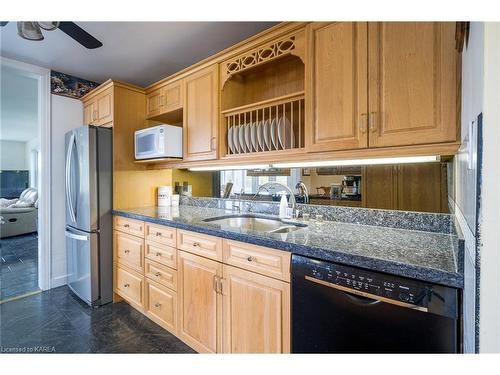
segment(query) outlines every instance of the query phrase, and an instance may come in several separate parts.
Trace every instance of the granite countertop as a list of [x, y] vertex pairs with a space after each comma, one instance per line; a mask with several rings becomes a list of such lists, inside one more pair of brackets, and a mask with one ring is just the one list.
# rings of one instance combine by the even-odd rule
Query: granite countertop
[[180, 205], [180, 206], [159, 208], [154, 207], [120, 210], [114, 210], [112, 214], [226, 238], [288, 251], [296, 254], [368, 269], [458, 288], [463, 288], [463, 275], [457, 263], [456, 254], [459, 254], [460, 241], [456, 233], [448, 233], [432, 232], [330, 221], [319, 222], [311, 220], [307, 222], [299, 221], [309, 226], [286, 234], [279, 234], [245, 231], [240, 228], [225, 227], [202, 220], [207, 218], [235, 214], [227, 209]]

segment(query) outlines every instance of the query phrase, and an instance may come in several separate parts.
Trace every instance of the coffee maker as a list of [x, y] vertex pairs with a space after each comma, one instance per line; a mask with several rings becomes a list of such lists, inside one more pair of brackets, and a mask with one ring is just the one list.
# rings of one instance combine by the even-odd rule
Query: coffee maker
[[355, 198], [361, 195], [361, 176], [344, 176], [343, 180], [342, 181], [342, 198]]

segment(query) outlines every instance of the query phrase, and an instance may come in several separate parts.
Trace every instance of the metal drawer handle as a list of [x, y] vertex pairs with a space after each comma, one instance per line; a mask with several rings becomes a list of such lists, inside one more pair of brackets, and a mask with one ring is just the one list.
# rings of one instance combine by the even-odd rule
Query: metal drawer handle
[[162, 236], [162, 233], [160, 232], [156, 232], [156, 236]]
[[257, 260], [255, 257], [249, 256], [247, 259], [248, 262], [252, 262]]
[[124, 250], [125, 255], [126, 254], [130, 253], [130, 250], [126, 249], [127, 250]]
[[163, 255], [159, 252], [155, 252], [157, 253], [155, 254], [157, 257], [161, 257]]
[[128, 224], [124, 224], [124, 225], [125, 228], [129, 228], [131, 226]]
[[199, 244], [201, 243], [195, 242], [193, 243], [193, 247], [200, 247], [201, 245]]
[[124, 284], [125, 289], [126, 288], [130, 287], [130, 284], [126, 283], [128, 284]]
[[157, 302], [153, 305], [157, 308], [161, 307], [161, 304], [158, 302]]
[[156, 272], [155, 275], [156, 277], [160, 277], [161, 275], [161, 273], [160, 272]]

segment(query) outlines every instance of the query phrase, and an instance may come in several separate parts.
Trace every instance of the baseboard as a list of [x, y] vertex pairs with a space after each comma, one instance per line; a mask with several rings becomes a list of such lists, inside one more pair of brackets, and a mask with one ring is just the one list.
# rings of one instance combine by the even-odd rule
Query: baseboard
[[63, 276], [54, 277], [52, 278], [51, 283], [51, 288], [56, 288], [67, 284], [67, 275], [61, 275]]

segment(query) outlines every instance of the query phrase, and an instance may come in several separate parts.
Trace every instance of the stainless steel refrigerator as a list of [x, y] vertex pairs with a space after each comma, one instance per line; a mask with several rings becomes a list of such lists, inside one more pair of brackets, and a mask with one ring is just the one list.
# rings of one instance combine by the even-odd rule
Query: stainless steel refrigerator
[[111, 129], [92, 126], [83, 126], [66, 133], [65, 138], [65, 175], [66, 225], [67, 283], [70, 289], [85, 302], [92, 306], [99, 306], [112, 301], [112, 167], [112, 133]]

